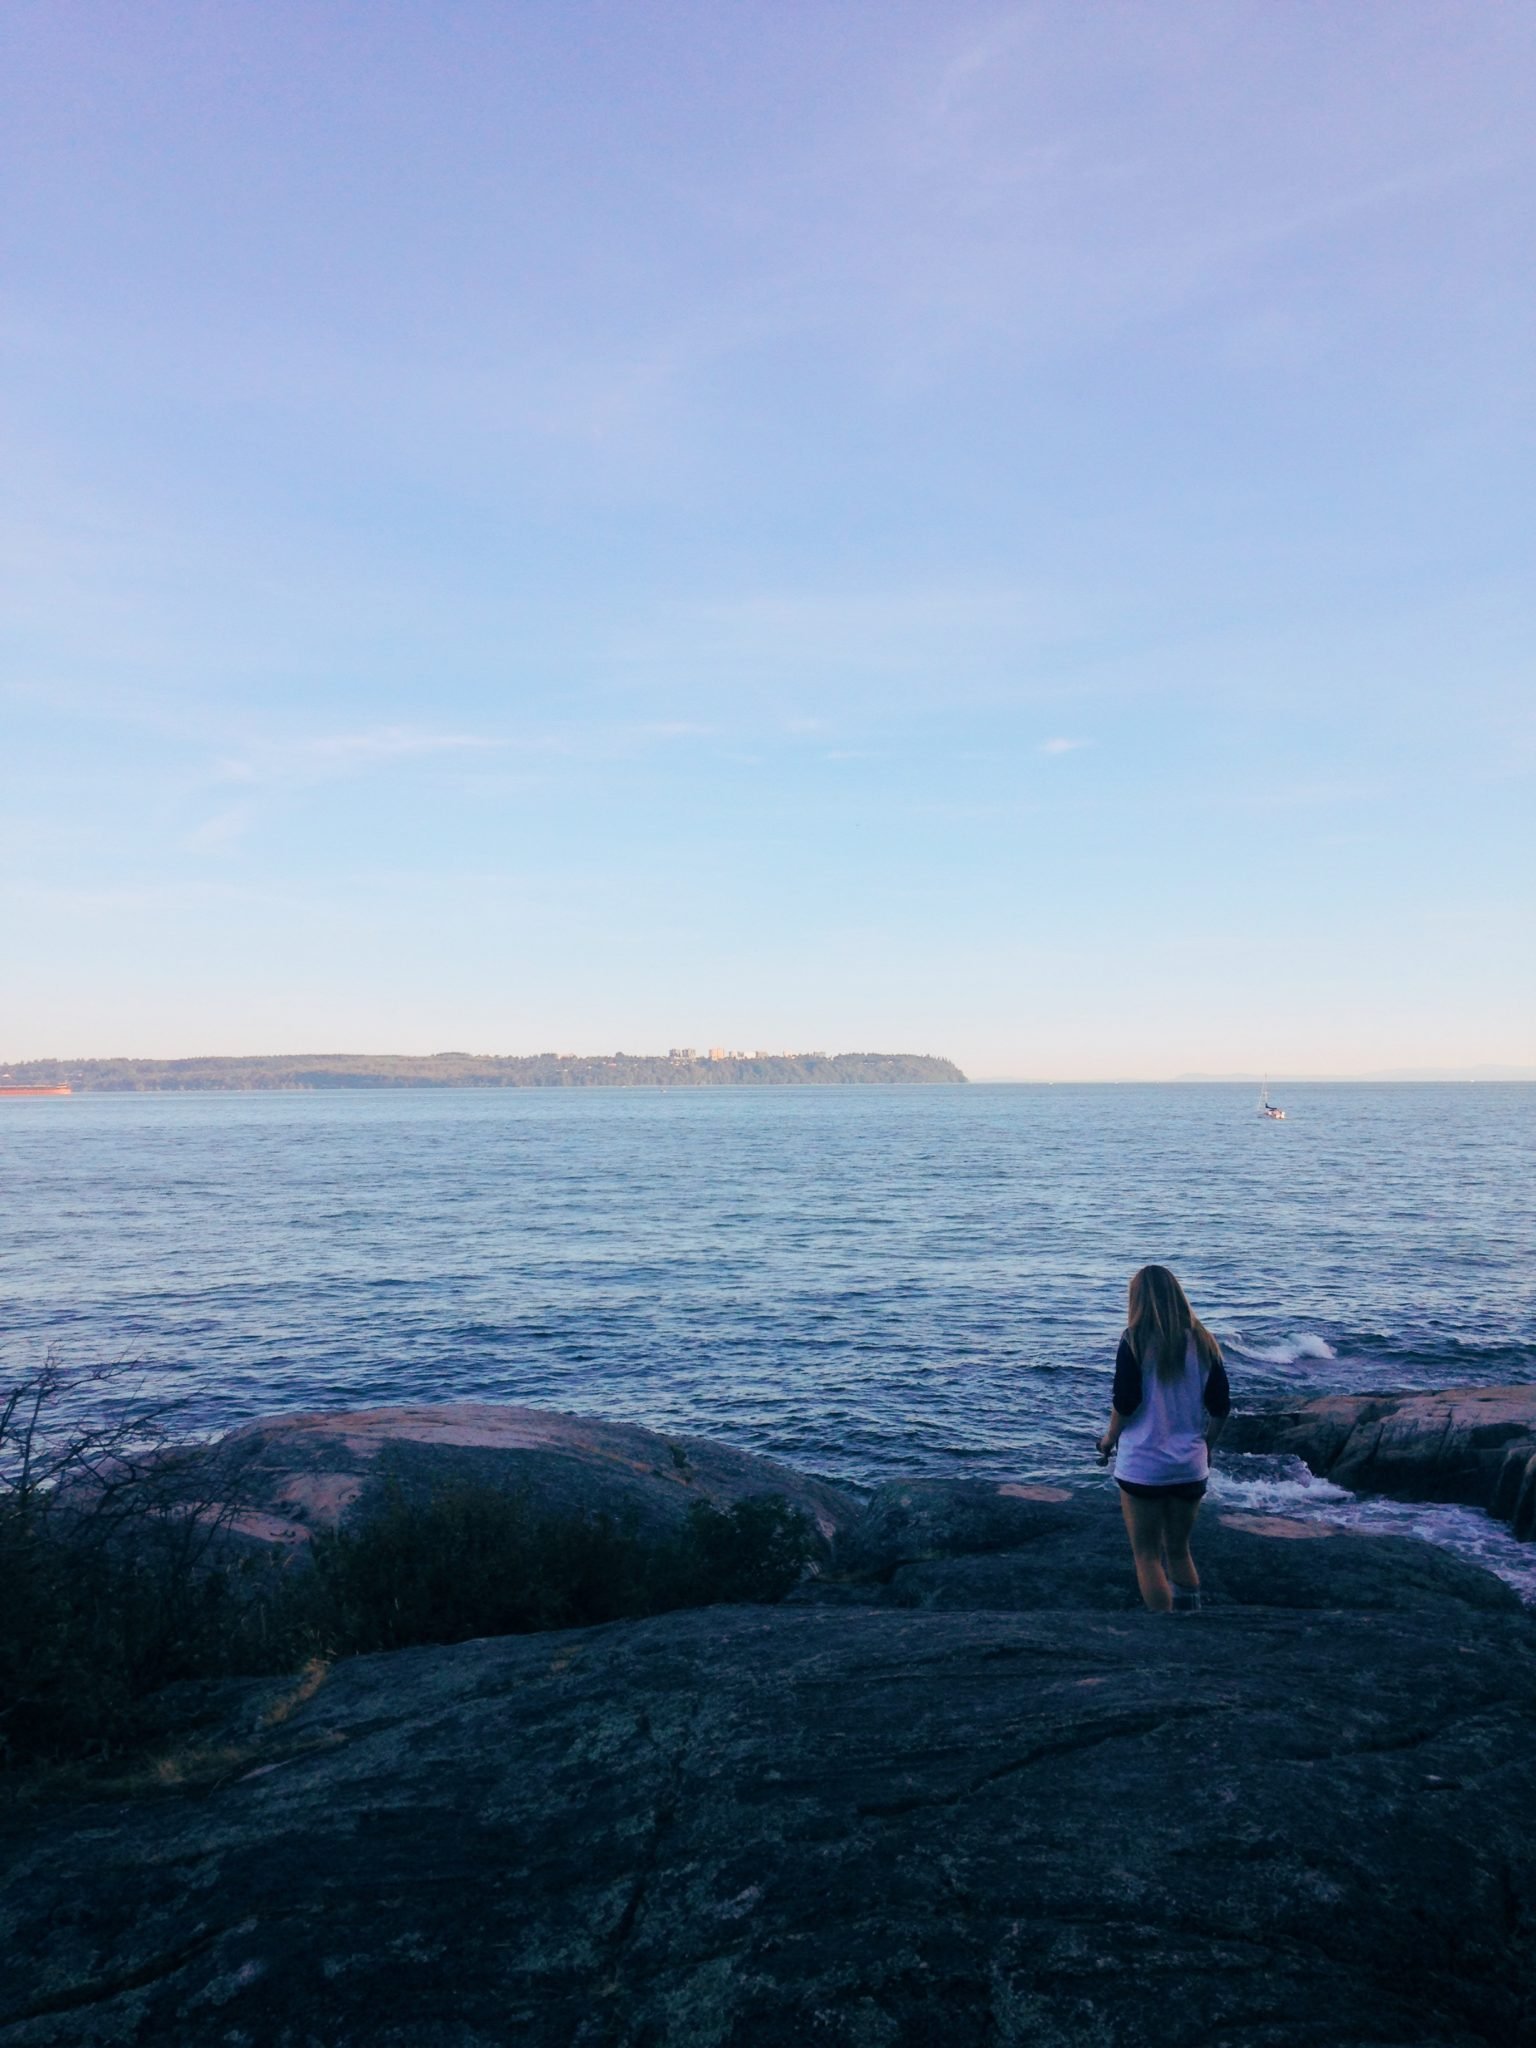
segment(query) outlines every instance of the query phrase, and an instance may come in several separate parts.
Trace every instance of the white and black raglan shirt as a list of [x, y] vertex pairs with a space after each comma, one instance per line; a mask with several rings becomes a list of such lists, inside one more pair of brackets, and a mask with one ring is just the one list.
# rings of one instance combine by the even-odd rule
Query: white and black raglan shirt
[[1204, 1433], [1206, 1417], [1223, 1418], [1231, 1412], [1231, 1393], [1226, 1371], [1219, 1359], [1206, 1371], [1192, 1333], [1188, 1339], [1182, 1372], [1164, 1379], [1155, 1369], [1144, 1371], [1127, 1334], [1121, 1338], [1117, 1354], [1112, 1402], [1115, 1410], [1124, 1420], [1116, 1452], [1116, 1477], [1136, 1484], [1163, 1485], [1197, 1482], [1208, 1478], [1209, 1456]]

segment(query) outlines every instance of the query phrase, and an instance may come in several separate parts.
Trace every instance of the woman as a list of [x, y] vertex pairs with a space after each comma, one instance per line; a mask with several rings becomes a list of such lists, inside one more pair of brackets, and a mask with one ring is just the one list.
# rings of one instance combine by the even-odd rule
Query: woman
[[1142, 1599], [1151, 1612], [1190, 1611], [1200, 1607], [1199, 1580], [1188, 1544], [1209, 1473], [1206, 1415], [1221, 1420], [1231, 1411], [1230, 1389], [1218, 1344], [1193, 1313], [1178, 1279], [1164, 1266], [1148, 1264], [1131, 1277], [1127, 1329], [1118, 1346], [1110, 1423], [1097, 1442], [1102, 1462], [1117, 1452], [1116, 1477]]

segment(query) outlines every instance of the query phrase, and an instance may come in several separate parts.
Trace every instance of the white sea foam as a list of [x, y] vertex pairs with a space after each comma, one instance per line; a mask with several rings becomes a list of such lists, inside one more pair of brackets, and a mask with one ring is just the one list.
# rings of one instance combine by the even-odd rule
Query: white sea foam
[[1527, 1605], [1536, 1606], [1536, 1545], [1517, 1541], [1508, 1528], [1477, 1508], [1449, 1504], [1401, 1502], [1355, 1495], [1310, 1472], [1300, 1460], [1289, 1456], [1247, 1454], [1217, 1459], [1212, 1469], [1211, 1506], [1322, 1521], [1359, 1532], [1415, 1536], [1445, 1549], [1495, 1574], [1513, 1587]]
[[1334, 1350], [1322, 1337], [1310, 1332], [1301, 1332], [1270, 1345], [1248, 1345], [1239, 1338], [1234, 1341], [1233, 1348], [1255, 1361], [1282, 1366], [1295, 1364], [1304, 1361], [1332, 1361], [1336, 1356]]
[[1212, 1470], [1211, 1493], [1213, 1502], [1259, 1512], [1290, 1514], [1301, 1510], [1323, 1512], [1337, 1504], [1350, 1505], [1357, 1497], [1328, 1480], [1312, 1474], [1298, 1457], [1249, 1455], [1219, 1461]]

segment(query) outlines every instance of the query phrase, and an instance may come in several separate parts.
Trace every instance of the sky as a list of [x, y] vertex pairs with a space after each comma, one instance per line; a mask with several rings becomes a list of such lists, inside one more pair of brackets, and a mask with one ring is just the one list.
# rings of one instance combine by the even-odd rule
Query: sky
[[1536, 1064], [1536, 599], [1532, 571], [1536, 10], [1423, 0], [851, 7], [807, 0], [106, 4], [10, 0], [0, 16], [0, 1059], [298, 1051], [656, 1051], [675, 1045], [934, 1051], [976, 1075], [1055, 1079]]

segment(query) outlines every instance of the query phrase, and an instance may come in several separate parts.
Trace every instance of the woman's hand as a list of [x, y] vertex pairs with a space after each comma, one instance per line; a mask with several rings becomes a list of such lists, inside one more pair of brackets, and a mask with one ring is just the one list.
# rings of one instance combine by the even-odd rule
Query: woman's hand
[[1115, 1440], [1107, 1430], [1097, 1438], [1096, 1447], [1100, 1464], [1107, 1464], [1114, 1453]]

